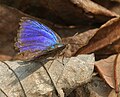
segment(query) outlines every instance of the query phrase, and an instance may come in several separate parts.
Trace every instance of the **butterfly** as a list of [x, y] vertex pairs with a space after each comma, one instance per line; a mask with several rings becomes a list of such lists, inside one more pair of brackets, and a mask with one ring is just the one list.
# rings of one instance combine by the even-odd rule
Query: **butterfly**
[[15, 48], [20, 51], [18, 55], [22, 55], [23, 56], [19, 59], [26, 60], [32, 60], [36, 58], [37, 57], [41, 57], [43, 55], [48, 54], [52, 51], [53, 52], [57, 50], [57, 49], [64, 48], [64, 46], [61, 41], [61, 38], [51, 29], [45, 25], [33, 19], [26, 17], [22, 17], [19, 24], [20, 24], [20, 30], [19, 28], [15, 44]]

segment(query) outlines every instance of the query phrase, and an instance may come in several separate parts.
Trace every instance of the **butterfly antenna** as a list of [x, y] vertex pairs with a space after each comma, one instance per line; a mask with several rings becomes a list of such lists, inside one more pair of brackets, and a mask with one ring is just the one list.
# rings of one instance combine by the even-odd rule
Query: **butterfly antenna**
[[11, 70], [17, 79], [20, 85], [24, 95], [24, 97], [28, 97], [27, 96], [24, 89], [22, 84], [19, 78], [12, 68], [10, 68], [10, 67], [6, 62], [2, 61], [1, 62], [3, 63]]
[[48, 68], [48, 70], [49, 70], [54, 61], [54, 59], [49, 59], [52, 60], [53, 60], [50, 64]]
[[50, 79], [52, 84], [53, 84], [55, 91], [56, 95], [59, 97], [60, 97], [57, 89], [56, 85], [52, 79], [47, 69], [42, 62], [40, 62], [45, 70]]

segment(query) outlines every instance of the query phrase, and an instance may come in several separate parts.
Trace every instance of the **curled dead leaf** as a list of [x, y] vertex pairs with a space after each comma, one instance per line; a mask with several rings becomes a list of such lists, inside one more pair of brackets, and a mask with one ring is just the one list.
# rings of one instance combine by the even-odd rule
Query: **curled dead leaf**
[[[101, 59], [103, 60], [97, 61], [95, 62], [95, 66], [97, 69], [97, 70], [99, 73], [104, 79], [107, 83], [108, 84], [113, 88], [115, 89], [115, 85], [114, 72], [114, 67], [116, 55], [112, 55], [114, 56], [111, 56], [106, 59]], [[119, 77], [120, 73], [120, 64], [119, 66], [120, 62], [120, 54], [117, 59], [116, 67], [117, 65], [116, 69], [117, 77], [118, 84], [120, 84], [120, 75]]]
[[[91, 39], [87, 45], [80, 49], [78, 51], [76, 54], [84, 53], [88, 53], [95, 52], [97, 53], [98, 50], [100, 50], [105, 47], [109, 46], [113, 44], [120, 39], [120, 30], [119, 32], [120, 26], [120, 18], [114, 18], [112, 19], [106, 23], [102, 25], [98, 31], [96, 33], [92, 39]], [[110, 49], [110, 46], [108, 50], [107, 48], [108, 52], [110, 50], [114, 51], [112, 53], [117, 51], [111, 47]], [[103, 53], [105, 54], [106, 52], [102, 52], [103, 55]], [[117, 44], [119, 45], [118, 42]]]

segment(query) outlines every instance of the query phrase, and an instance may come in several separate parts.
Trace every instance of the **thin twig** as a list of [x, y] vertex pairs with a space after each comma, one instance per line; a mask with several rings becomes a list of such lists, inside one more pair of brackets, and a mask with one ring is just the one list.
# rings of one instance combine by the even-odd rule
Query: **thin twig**
[[24, 97], [28, 97], [27, 96], [24, 89], [22, 84], [19, 78], [12, 68], [10, 68], [10, 67], [6, 62], [2, 61], [1, 62], [3, 63], [11, 70], [16, 77], [20, 85], [24, 95]]
[[119, 54], [120, 53], [118, 53], [115, 58], [114, 63], [114, 76], [115, 86], [115, 90], [118, 95], [119, 90], [118, 86], [118, 82], [117, 78], [118, 80], [117, 75], [117, 61]]
[[7, 97], [9, 96], [0, 88], [0, 91]]
[[42, 62], [40, 62], [48, 75], [50, 79], [52, 84], [53, 84], [53, 86], [58, 97], [59, 97], [59, 94], [57, 88], [50, 75], [48, 71]]

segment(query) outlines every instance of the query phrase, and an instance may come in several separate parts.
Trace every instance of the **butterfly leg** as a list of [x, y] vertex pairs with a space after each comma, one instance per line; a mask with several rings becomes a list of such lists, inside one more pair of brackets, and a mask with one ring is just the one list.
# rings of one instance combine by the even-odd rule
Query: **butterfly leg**
[[50, 59], [53, 60], [50, 64], [48, 68], [48, 70], [49, 70], [54, 61], [54, 59]]
[[[56, 59], [59, 58], [60, 55], [57, 51], [57, 54], [53, 57], [52, 58], [49, 57], [48, 59], [48, 61], [52, 61], [49, 67], [48, 67], [48, 71], [49, 69], [53, 63], [55, 59], [57, 61], [59, 62], [62, 63], [63, 63]], [[52, 61], [53, 60], [53, 61]]]

